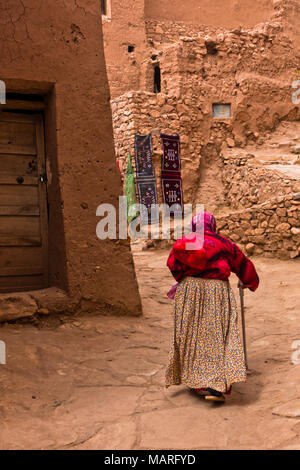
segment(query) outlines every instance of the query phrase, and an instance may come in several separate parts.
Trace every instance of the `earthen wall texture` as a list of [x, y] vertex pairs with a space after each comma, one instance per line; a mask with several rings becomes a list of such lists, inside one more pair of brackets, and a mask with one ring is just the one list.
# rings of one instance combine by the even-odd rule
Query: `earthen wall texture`
[[[111, 96], [116, 97], [129, 90], [139, 90], [140, 78], [140, 64], [147, 49], [147, 43], [144, 18], [144, 0], [130, 0], [125, 2], [117, 0], [111, 0], [111, 17], [102, 17], [105, 55]], [[133, 46], [134, 50], [128, 53], [128, 46]]]
[[180, 22], [190, 24], [204, 25], [218, 27], [233, 28], [241, 25], [246, 26], [253, 26], [268, 19], [273, 10], [273, 0], [217, 0], [213, 1], [207, 0], [191, 0], [185, 2], [174, 0], [166, 0], [162, 2], [159, 0], [145, 0], [145, 15], [146, 19], [153, 19], [162, 22], [167, 21]]
[[[8, 91], [37, 93], [41, 92], [52, 96], [52, 111], [48, 113], [48, 125], [53, 128], [45, 134], [54, 138], [48, 148], [49, 171], [58, 175], [60, 191], [59, 198], [52, 194], [58, 189], [49, 185], [50, 202], [56, 200], [56, 207], [49, 205], [49, 223], [52, 269], [56, 271], [56, 285], [60, 285], [60, 278], [65, 278], [65, 288], [73, 299], [77, 299], [79, 307], [83, 304], [87, 310], [101, 308], [108, 312], [137, 315], [141, 313], [140, 300], [128, 241], [98, 240], [96, 236], [96, 207], [102, 203], [111, 203], [118, 207], [118, 197], [122, 191], [115, 159], [108, 85], [105, 67], [102, 39], [100, 6], [97, 0], [67, 0], [63, 2], [56, 0], [0, 0], [1, 26], [0, 34], [1, 52], [0, 61], [1, 79], [6, 82]], [[65, 243], [65, 273], [60, 272], [63, 268], [60, 261], [62, 243]], [[61, 200], [57, 208], [57, 199]]]

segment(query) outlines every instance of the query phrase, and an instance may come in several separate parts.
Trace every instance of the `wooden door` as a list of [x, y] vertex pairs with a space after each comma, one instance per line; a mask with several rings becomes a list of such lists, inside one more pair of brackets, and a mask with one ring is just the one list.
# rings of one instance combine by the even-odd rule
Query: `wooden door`
[[47, 212], [43, 122], [42, 115], [34, 114], [30, 115], [0, 112], [0, 292], [22, 291], [43, 288], [48, 285], [47, 233]]

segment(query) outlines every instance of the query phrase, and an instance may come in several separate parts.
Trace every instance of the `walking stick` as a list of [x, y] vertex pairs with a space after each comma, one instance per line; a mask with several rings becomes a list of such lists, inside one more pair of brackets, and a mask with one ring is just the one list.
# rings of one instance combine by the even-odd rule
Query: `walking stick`
[[246, 341], [245, 321], [244, 301], [244, 290], [242, 286], [239, 286], [239, 290], [241, 307], [241, 313], [242, 325], [243, 339], [243, 343], [245, 360], [246, 370], [250, 370], [248, 368], [247, 354]]

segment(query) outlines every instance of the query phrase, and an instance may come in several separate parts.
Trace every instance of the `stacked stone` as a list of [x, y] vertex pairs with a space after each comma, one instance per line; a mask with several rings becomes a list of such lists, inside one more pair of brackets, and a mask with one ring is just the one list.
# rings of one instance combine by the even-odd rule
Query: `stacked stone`
[[277, 195], [286, 195], [300, 191], [300, 180], [296, 178], [287, 177], [275, 170], [268, 169], [256, 162], [254, 156], [250, 154], [243, 155], [239, 154], [232, 155], [226, 154], [223, 158], [223, 181], [226, 198], [226, 204], [232, 209], [241, 209], [248, 208], [256, 204], [260, 204]]
[[300, 192], [286, 196], [276, 197], [264, 203], [242, 211], [234, 212], [224, 216], [219, 217], [217, 224], [220, 234], [228, 237], [245, 249], [248, 254], [263, 255], [267, 257], [277, 257], [285, 259], [292, 259], [300, 256]]
[[[296, 194], [274, 198], [267, 202], [242, 211], [240, 211], [217, 217], [217, 224], [218, 232], [222, 235], [229, 238], [240, 246], [249, 256], [254, 255], [260, 255], [271, 258], [293, 259], [300, 256], [300, 192]], [[165, 249], [171, 247], [174, 241], [174, 231], [171, 229], [170, 240], [165, 240], [161, 239], [155, 240], [148, 240], [145, 245], [145, 249]]]

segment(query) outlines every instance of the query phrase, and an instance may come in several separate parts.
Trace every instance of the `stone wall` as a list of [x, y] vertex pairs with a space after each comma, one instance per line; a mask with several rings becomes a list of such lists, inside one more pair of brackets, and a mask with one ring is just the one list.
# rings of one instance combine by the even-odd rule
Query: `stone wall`
[[[293, 259], [299, 257], [300, 253], [300, 192], [279, 197], [275, 197], [264, 203], [239, 211], [232, 212], [226, 215], [217, 216], [217, 232], [233, 241], [249, 256], [256, 255], [261, 255], [274, 258], [278, 257], [284, 259]], [[170, 229], [170, 240], [163, 239], [151, 240], [146, 241], [144, 249], [170, 249], [174, 242], [174, 230]]]
[[143, 92], [127, 93], [112, 102], [114, 132], [116, 149], [116, 155], [119, 160], [122, 171], [125, 171], [128, 152], [129, 150], [134, 156], [134, 136], [136, 133], [145, 134], [152, 133], [153, 141], [153, 148], [158, 186], [160, 182], [159, 178], [161, 165], [159, 158], [162, 154], [160, 137], [160, 133], [180, 134], [181, 150], [181, 157], [183, 181], [184, 198], [187, 202], [192, 199], [192, 195], [193, 189], [197, 183], [198, 173], [194, 168], [199, 162], [200, 149], [201, 147], [198, 139], [194, 137], [190, 139], [191, 130], [193, 125], [193, 120], [188, 117], [187, 105], [183, 99], [177, 99], [173, 96]]
[[245, 210], [234, 212], [218, 218], [217, 223], [218, 230], [220, 234], [230, 238], [248, 253], [248, 255], [263, 255], [269, 257], [279, 257], [284, 259], [288, 258], [293, 259], [300, 255], [300, 193], [285, 196], [275, 197], [264, 203]]
[[300, 191], [300, 179], [285, 176], [278, 171], [267, 168], [263, 165], [257, 162], [254, 155], [248, 154], [244, 155], [239, 154], [230, 156], [226, 154], [224, 158], [223, 174], [224, 187], [226, 199], [226, 204], [233, 210], [241, 210], [267, 201], [277, 195], [287, 195]]

